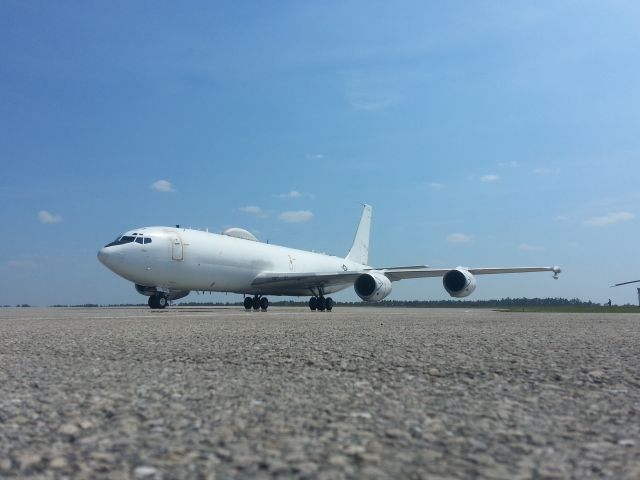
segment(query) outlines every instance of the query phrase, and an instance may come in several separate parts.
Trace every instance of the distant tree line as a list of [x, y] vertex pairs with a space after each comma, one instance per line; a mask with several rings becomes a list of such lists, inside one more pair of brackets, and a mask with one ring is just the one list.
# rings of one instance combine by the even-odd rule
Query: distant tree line
[[[508, 298], [488, 300], [386, 300], [376, 303], [358, 302], [335, 302], [343, 306], [366, 307], [391, 307], [396, 308], [400, 307], [415, 308], [502, 308], [525, 307], [558, 306], [600, 306], [600, 304], [590, 301], [583, 301], [577, 298], [572, 299], [558, 298]], [[180, 302], [179, 306], [243, 306], [242, 302]], [[307, 301], [286, 300], [288, 301], [271, 301], [270, 306], [308, 306]]]
[[[335, 302], [343, 306], [383, 308], [387, 307], [400, 308], [404, 307], [409, 308], [503, 308], [536, 307], [580, 306], [589, 307], [598, 307], [604, 305], [590, 300], [586, 301], [576, 298], [571, 299], [561, 298], [512, 298], [508, 297], [503, 299], [481, 300], [387, 300], [377, 303], [357, 302]], [[144, 303], [114, 304], [56, 304], [51, 307], [68, 308], [127, 307], [137, 307], [148, 306]], [[243, 302], [173, 302], [175, 306], [243, 306]], [[270, 301], [271, 306], [307, 307], [308, 301], [282, 300], [280, 301]], [[29, 307], [28, 303], [15, 307]]]

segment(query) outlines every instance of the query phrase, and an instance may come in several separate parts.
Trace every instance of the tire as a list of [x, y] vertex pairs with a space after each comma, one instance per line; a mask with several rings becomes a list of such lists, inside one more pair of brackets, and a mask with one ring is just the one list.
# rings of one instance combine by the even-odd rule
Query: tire
[[160, 296], [158, 296], [156, 303], [158, 307], [158, 308], [163, 309], [168, 305], [168, 301], [166, 296], [162, 295]]
[[248, 311], [252, 309], [253, 305], [253, 299], [250, 297], [245, 297], [244, 300], [244, 308]]
[[257, 311], [258, 310], [260, 309], [260, 299], [258, 296], [254, 296], [252, 300], [252, 305], [253, 309]]
[[325, 301], [325, 306], [327, 311], [332, 311], [333, 305], [334, 307], [334, 302], [332, 298], [331, 297], [327, 297]]
[[315, 311], [317, 307], [317, 297], [311, 297], [309, 301], [309, 307], [311, 311]]
[[326, 299], [323, 297], [318, 297], [317, 302], [317, 307], [318, 311], [324, 311], [326, 307]]
[[259, 303], [260, 303], [260, 307], [262, 311], [267, 311], [269, 304], [268, 298], [266, 297], [261, 297]]
[[150, 296], [149, 295], [148, 304], [151, 309], [155, 309], [159, 308], [156, 301], [157, 299], [158, 298], [154, 295]]

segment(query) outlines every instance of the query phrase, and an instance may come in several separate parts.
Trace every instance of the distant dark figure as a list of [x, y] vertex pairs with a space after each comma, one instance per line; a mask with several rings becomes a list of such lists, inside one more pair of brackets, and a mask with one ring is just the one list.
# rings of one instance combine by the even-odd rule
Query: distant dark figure
[[611, 307], [612, 303], [610, 298], [606, 304], [607, 306]]

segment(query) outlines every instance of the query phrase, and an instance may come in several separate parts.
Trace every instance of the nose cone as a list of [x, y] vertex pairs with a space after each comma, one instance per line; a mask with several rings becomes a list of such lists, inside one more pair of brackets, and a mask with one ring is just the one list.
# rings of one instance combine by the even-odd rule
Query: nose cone
[[111, 254], [108, 249], [108, 248], [105, 247], [100, 250], [99, 251], [97, 255], [99, 261], [103, 264], [109, 268], [111, 267], [109, 259], [110, 259], [111, 255]]

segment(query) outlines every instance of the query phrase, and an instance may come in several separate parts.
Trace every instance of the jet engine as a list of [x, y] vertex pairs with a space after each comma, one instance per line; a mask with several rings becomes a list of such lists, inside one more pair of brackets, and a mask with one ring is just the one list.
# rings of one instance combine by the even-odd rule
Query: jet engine
[[370, 272], [361, 274], [356, 279], [354, 283], [354, 288], [356, 293], [363, 301], [372, 302], [378, 302], [382, 300], [390, 294], [392, 289], [391, 281], [383, 273], [376, 271], [372, 271]]
[[445, 289], [450, 295], [450, 296], [459, 298], [466, 297], [472, 293], [473, 293], [476, 288], [476, 279], [469, 271], [461, 267], [448, 271], [443, 277], [443, 284]]
[[[154, 296], [159, 291], [154, 287], [143, 286], [135, 283], [135, 287], [138, 293], [148, 296]], [[166, 296], [168, 300], [174, 300], [182, 298], [187, 296], [191, 292], [187, 290], [170, 290]]]

